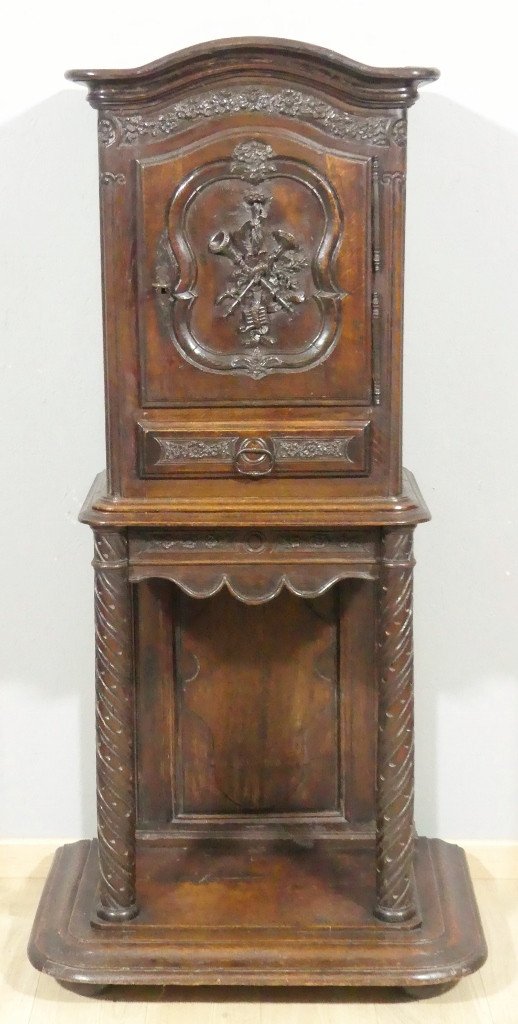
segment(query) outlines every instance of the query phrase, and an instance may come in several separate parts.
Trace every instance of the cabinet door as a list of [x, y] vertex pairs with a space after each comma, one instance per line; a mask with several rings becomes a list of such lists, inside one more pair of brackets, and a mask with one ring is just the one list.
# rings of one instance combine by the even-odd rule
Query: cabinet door
[[371, 402], [370, 259], [370, 162], [367, 157], [332, 152], [279, 127], [216, 131], [210, 138], [161, 157], [142, 158], [138, 163], [138, 250], [142, 404], [145, 408], [238, 406], [363, 405]]

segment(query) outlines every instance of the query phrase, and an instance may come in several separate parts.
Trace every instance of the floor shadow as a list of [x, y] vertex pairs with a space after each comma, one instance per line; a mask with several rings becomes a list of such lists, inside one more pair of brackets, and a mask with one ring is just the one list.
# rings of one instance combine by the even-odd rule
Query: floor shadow
[[[203, 1005], [212, 1004], [227, 1004], [240, 1005], [254, 1003], [264, 1005], [356, 1005], [413, 1004], [417, 999], [401, 989], [377, 986], [369, 987], [319, 987], [309, 988], [301, 987], [255, 988], [210, 986], [189, 987], [183, 986], [109, 986], [105, 988], [56, 984], [56, 990], [71, 991], [88, 999], [95, 999], [101, 1002], [128, 1003], [162, 1003], [174, 1005], [192, 1003]], [[437, 996], [429, 992], [421, 998], [423, 1002], [445, 1000], [459, 1004], [472, 1003], [473, 995], [461, 981], [446, 992], [437, 986]]]

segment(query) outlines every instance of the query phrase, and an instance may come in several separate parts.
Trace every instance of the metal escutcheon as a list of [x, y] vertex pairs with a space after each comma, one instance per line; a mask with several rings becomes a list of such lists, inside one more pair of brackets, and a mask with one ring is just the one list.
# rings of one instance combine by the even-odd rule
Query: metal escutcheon
[[248, 476], [257, 477], [268, 475], [273, 470], [275, 459], [274, 449], [271, 442], [259, 437], [260, 438], [244, 438], [239, 442], [234, 459], [234, 467], [237, 473]]

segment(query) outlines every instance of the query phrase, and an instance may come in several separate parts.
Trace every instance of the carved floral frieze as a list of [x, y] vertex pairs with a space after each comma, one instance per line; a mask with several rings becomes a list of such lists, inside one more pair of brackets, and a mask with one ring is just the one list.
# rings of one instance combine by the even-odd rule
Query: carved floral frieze
[[402, 146], [406, 145], [406, 120], [398, 116], [352, 113], [303, 91], [290, 88], [279, 89], [256, 86], [245, 86], [205, 92], [173, 104], [168, 110], [156, 115], [130, 114], [125, 115], [104, 111], [99, 121], [99, 139], [104, 146], [114, 145], [131, 146], [141, 142], [156, 141], [169, 137], [200, 121], [219, 118], [232, 114], [253, 113], [287, 117], [314, 125], [332, 137], [365, 143], [373, 147]]

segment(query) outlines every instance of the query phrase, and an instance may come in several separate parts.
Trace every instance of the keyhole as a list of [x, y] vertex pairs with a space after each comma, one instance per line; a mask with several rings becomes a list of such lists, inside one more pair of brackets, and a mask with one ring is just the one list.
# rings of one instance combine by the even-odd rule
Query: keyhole
[[154, 290], [160, 294], [165, 295], [169, 293], [169, 286], [160, 282], [153, 282], [152, 286]]

